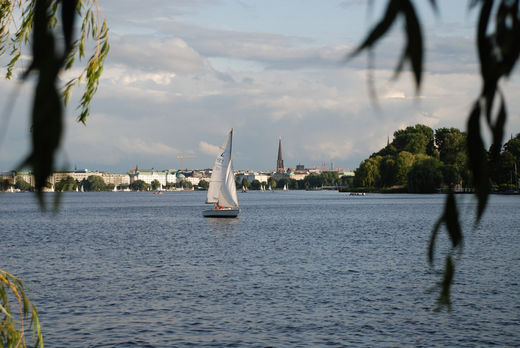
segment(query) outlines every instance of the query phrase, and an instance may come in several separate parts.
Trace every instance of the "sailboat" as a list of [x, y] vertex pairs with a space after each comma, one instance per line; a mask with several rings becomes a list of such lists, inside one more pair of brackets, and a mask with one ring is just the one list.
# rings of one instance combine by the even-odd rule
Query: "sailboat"
[[214, 164], [206, 199], [206, 203], [214, 205], [212, 209], [207, 209], [203, 211], [203, 217], [224, 217], [233, 218], [237, 217], [240, 211], [236, 189], [235, 180], [232, 163], [232, 144], [233, 130], [232, 128], [220, 149], [220, 153], [217, 157]]

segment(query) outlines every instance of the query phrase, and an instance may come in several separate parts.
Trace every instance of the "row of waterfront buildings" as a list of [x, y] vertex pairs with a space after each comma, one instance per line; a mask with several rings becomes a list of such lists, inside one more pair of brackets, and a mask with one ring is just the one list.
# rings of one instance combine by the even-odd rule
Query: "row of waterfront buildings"
[[[127, 174], [121, 174], [98, 171], [89, 171], [89, 169], [69, 171], [59, 171], [54, 173], [48, 179], [48, 181], [51, 191], [57, 183], [70, 177], [79, 183], [91, 176], [98, 176], [102, 178], [105, 184], [116, 187], [127, 187], [135, 181], [140, 180], [148, 184], [152, 184], [156, 180], [160, 183], [161, 188], [173, 185], [185, 181], [189, 182], [194, 186], [199, 185], [200, 180], [210, 181], [212, 169], [196, 170], [176, 170], [172, 169], [166, 170], [144, 169], [146, 170], [139, 169], [136, 165], [136, 169], [131, 169]], [[323, 169], [314, 168], [312, 169], [306, 169], [303, 165], [299, 164], [294, 168], [285, 169], [282, 155], [281, 138], [279, 141], [278, 156], [276, 164], [276, 171], [235, 171], [235, 178], [241, 184], [246, 177], [250, 184], [256, 180], [262, 183], [267, 183], [271, 177], [276, 181], [284, 178], [298, 180], [302, 180], [309, 175], [314, 174], [320, 174]], [[17, 180], [23, 180], [33, 187], [35, 186], [34, 177], [30, 171], [12, 171], [0, 173], [0, 181], [6, 181], [12, 186], [16, 185]], [[354, 176], [354, 172], [350, 171], [340, 171], [340, 176]]]
[[[91, 176], [100, 176], [106, 184], [111, 184], [116, 187], [126, 187], [135, 181], [140, 180], [151, 185], [156, 179], [162, 187], [170, 186], [183, 181], [189, 182], [194, 186], [198, 185], [201, 180], [210, 181], [212, 169], [196, 170], [180, 170], [168, 169], [170, 170], [141, 169], [135, 168], [124, 174], [112, 173], [100, 171], [91, 171], [87, 169], [68, 171], [59, 171], [54, 173], [48, 178], [48, 182], [52, 189], [60, 181], [70, 177], [76, 181], [81, 182]], [[236, 180], [241, 183], [246, 177], [250, 184], [256, 180], [262, 183], [267, 183], [270, 177], [277, 181], [283, 178], [298, 180], [302, 180], [307, 176], [311, 174], [320, 174], [322, 170], [316, 169], [305, 169], [302, 165], [298, 165], [297, 168], [290, 168], [284, 171], [278, 170], [274, 172], [270, 171], [245, 171], [241, 170], [235, 171]], [[0, 173], [0, 181], [8, 181], [10, 185], [16, 186], [17, 180], [23, 180], [34, 187], [35, 182], [34, 177], [30, 171], [22, 170], [24, 171], [12, 171]], [[341, 175], [353, 176], [354, 172], [342, 172]]]

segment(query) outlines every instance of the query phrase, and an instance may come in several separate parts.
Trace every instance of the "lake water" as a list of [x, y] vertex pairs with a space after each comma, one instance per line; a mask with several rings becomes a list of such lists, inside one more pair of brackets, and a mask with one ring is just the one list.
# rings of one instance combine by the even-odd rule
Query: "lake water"
[[[38, 308], [46, 347], [216, 347], [387, 346], [391, 347], [412, 346], [520, 346], [520, 196], [493, 196], [481, 225], [473, 229], [475, 203], [471, 196], [458, 196], [465, 234], [464, 250], [458, 261], [452, 293], [453, 308], [451, 312], [433, 310], [438, 292], [429, 290], [439, 278], [430, 269], [425, 258], [430, 230], [442, 210], [444, 195], [369, 195], [361, 198], [330, 191], [305, 192], [288, 191], [238, 193], [242, 211], [238, 219], [204, 219], [201, 214], [204, 192], [138, 193], [72, 193], [63, 195], [58, 215], [40, 212], [32, 194], [0, 194], [0, 268], [21, 277], [30, 289], [29, 296]], [[439, 246], [440, 253], [447, 244], [443, 231]]]

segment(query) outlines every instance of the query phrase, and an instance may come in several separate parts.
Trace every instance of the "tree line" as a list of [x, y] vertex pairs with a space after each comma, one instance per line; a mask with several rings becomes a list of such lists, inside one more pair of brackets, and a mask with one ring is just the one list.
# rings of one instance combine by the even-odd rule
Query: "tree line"
[[300, 181], [289, 177], [284, 177], [277, 180], [271, 176], [266, 183], [255, 179], [251, 183], [248, 178], [243, 178], [242, 182], [236, 181], [237, 188], [244, 188], [250, 190], [273, 189], [273, 190], [286, 188], [292, 190], [307, 190], [318, 189], [327, 186], [334, 186], [338, 187], [351, 186], [353, 177], [341, 176], [341, 178], [338, 171], [325, 171], [320, 174], [310, 174]]
[[[427, 126], [418, 124], [394, 132], [393, 141], [380, 150], [361, 162], [359, 168], [355, 170], [354, 187], [363, 189], [390, 192], [433, 193], [441, 189], [452, 189], [459, 190], [470, 189], [474, 187], [473, 176], [468, 164], [467, 143], [467, 134], [456, 128], [441, 128], [434, 130]], [[508, 141], [499, 149], [495, 149], [492, 144], [486, 155], [485, 159], [490, 169], [490, 183], [495, 191], [517, 190], [518, 181], [517, 169], [520, 162], [520, 133]]]
[[[91, 192], [112, 191], [116, 185], [110, 183], [106, 184], [101, 177], [96, 175], [92, 175], [81, 181], [77, 181], [69, 176], [61, 180], [55, 184], [55, 191], [64, 192], [70, 192], [78, 190], [82, 187], [84, 192]], [[116, 189], [126, 189], [128, 188], [133, 191], [150, 191], [161, 189], [161, 183], [156, 179], [149, 183], [142, 180], [136, 180], [129, 184], [118, 185]], [[192, 188], [193, 184], [187, 181], [182, 181], [173, 184], [169, 184], [164, 187], [166, 189], [175, 188]]]

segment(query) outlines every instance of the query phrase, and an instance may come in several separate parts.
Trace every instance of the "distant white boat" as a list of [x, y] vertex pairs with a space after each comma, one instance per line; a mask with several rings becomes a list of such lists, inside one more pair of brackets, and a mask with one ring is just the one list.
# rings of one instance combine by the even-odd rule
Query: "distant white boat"
[[240, 211], [232, 163], [232, 144], [233, 130], [232, 128], [220, 149], [221, 153], [217, 157], [214, 164], [206, 199], [206, 203], [214, 204], [213, 208], [204, 210], [203, 217], [226, 217], [233, 218], [237, 217]]
[[367, 195], [363, 192], [350, 192], [349, 196], [364, 196]]
[[118, 192], [117, 186], [115, 185], [112, 191], [114, 192]]
[[285, 184], [283, 188], [284, 191], [288, 190], [287, 189], [287, 184]]

